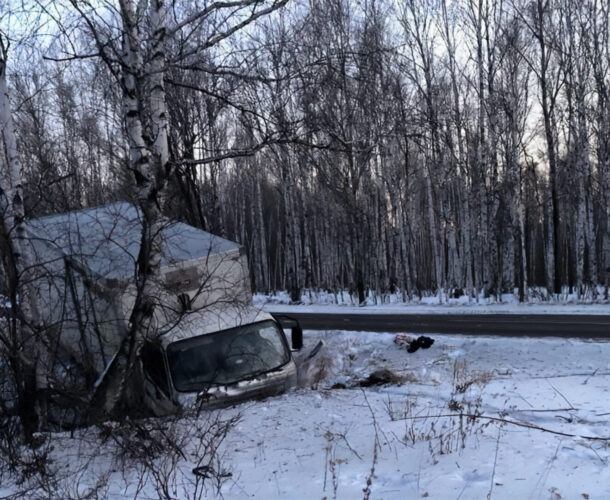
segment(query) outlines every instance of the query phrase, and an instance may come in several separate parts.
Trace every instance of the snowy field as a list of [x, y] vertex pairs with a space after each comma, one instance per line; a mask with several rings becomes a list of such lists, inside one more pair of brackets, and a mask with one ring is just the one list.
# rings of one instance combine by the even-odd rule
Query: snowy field
[[[104, 430], [90, 429], [52, 436], [47, 460], [67, 484], [57, 486], [65, 499], [98, 482], [98, 498], [122, 498], [329, 499], [506, 499], [610, 499], [610, 343], [560, 339], [529, 339], [435, 335], [433, 347], [410, 354], [394, 343], [394, 334], [305, 331], [305, 353], [321, 340], [325, 343], [307, 374], [306, 386], [279, 397], [245, 403], [231, 409], [183, 419], [176, 425], [158, 419], [147, 424], [166, 433], [182, 429], [181, 451], [168, 457], [134, 459], [118, 464], [113, 439], [103, 439]], [[239, 415], [239, 420], [233, 424], [210, 462], [210, 447], [203, 442], [211, 419], [218, 417], [225, 421]], [[219, 483], [192, 474], [192, 469], [203, 462], [220, 474]], [[6, 475], [0, 488], [0, 498], [19, 490]], [[375, 372], [391, 382], [380, 385], [360, 387]], [[35, 498], [34, 491], [24, 497]]]
[[[424, 498], [447, 499], [509, 499], [610, 498], [609, 442], [590, 438], [610, 438], [610, 344], [550, 339], [531, 340], [449, 336], [437, 336], [433, 347], [410, 354], [394, 344], [392, 334], [340, 332], [306, 333], [309, 346], [321, 337], [325, 342], [326, 376], [315, 390], [304, 390], [256, 404], [244, 405], [243, 419], [226, 442], [234, 475], [224, 488], [226, 498], [362, 498], [370, 477], [370, 498], [387, 499]], [[359, 382], [380, 369], [390, 369], [405, 382], [366, 388], [358, 387]], [[440, 416], [461, 413], [482, 416], [476, 419]], [[538, 427], [566, 435], [555, 434], [531, 427]], [[347, 389], [330, 388], [339, 384]]]

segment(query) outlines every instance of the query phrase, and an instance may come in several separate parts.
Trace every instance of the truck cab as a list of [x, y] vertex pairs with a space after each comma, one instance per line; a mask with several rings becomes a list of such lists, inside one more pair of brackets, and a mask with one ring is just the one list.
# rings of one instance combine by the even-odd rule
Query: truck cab
[[[248, 399], [257, 399], [280, 394], [297, 386], [297, 370], [287, 338], [280, 324], [269, 314], [253, 309], [239, 311], [226, 309], [198, 314], [184, 320], [180, 327], [159, 337], [158, 341], [145, 343], [142, 354], [142, 368], [145, 379], [147, 397], [157, 400], [150, 406], [162, 408], [161, 413], [172, 413], [178, 408], [198, 407], [213, 408], [230, 405]], [[293, 339], [293, 345], [300, 347], [298, 336]]]

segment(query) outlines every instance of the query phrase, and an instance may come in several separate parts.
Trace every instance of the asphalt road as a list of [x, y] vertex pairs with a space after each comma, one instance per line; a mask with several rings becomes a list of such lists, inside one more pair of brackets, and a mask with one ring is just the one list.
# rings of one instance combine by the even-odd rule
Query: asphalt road
[[600, 338], [610, 339], [610, 315], [549, 315], [539, 314], [533, 315], [511, 314], [369, 314], [309, 313], [292, 312], [273, 314], [278, 317], [287, 316], [299, 321], [303, 329], [420, 333], [475, 334], [538, 337], [546, 336]]

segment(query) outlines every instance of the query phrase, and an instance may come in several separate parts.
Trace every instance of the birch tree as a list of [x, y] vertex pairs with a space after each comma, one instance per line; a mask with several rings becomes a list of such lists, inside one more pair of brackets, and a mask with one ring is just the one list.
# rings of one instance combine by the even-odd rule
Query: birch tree
[[44, 423], [46, 415], [46, 393], [48, 389], [48, 341], [43, 335], [35, 280], [36, 272], [25, 215], [22, 167], [18, 153], [7, 80], [7, 67], [10, 42], [0, 31], [0, 223], [0, 248], [2, 252], [2, 262], [7, 280], [7, 289], [11, 304], [11, 311], [6, 331], [0, 332], [0, 340], [14, 379], [18, 402], [18, 413], [26, 435], [30, 436]]
[[523, 29], [516, 18], [508, 20], [503, 28], [499, 51], [499, 56], [504, 62], [500, 70], [498, 91], [502, 114], [502, 126], [505, 131], [501, 136], [501, 140], [504, 159], [504, 180], [501, 196], [507, 212], [507, 222], [503, 227], [502, 233], [506, 235], [503, 247], [504, 279], [507, 285], [511, 288], [518, 284], [520, 301], [527, 301], [528, 289], [528, 261], [526, 247], [527, 230], [526, 226], [524, 169], [522, 160], [525, 141], [526, 122], [530, 106], [529, 99], [529, 81], [531, 72], [524, 60], [522, 53], [526, 50]]
[[521, 15], [524, 23], [537, 45], [536, 61], [531, 61], [530, 65], [535, 71], [540, 91], [539, 99], [543, 117], [544, 135], [546, 143], [546, 154], [548, 162], [549, 195], [545, 202], [546, 217], [545, 258], [548, 290], [558, 294], [561, 290], [560, 240], [559, 236], [560, 222], [557, 180], [558, 172], [558, 158], [556, 108], [557, 97], [560, 89], [558, 72], [553, 62], [553, 56], [549, 40], [555, 14], [552, 0], [536, 0], [525, 6], [517, 4], [516, 9]]
[[436, 97], [438, 90], [438, 84], [435, 80], [435, 56], [434, 47], [435, 43], [433, 18], [431, 9], [424, 8], [418, 1], [408, 1], [401, 21], [410, 49], [408, 61], [408, 74], [419, 91], [423, 105], [422, 113], [426, 121], [426, 125], [424, 133], [427, 138], [423, 155], [426, 166], [425, 179], [426, 192], [428, 198], [427, 211], [434, 268], [434, 284], [439, 293], [445, 287], [443, 267], [443, 241], [439, 230], [437, 202], [439, 195], [435, 180], [442, 176], [441, 171], [442, 167], [439, 131], [439, 116]]
[[610, 8], [606, 2], [594, 0], [588, 3], [589, 14], [592, 18], [591, 33], [591, 43], [588, 55], [591, 59], [595, 91], [597, 95], [593, 116], [595, 135], [597, 166], [597, 183], [599, 187], [598, 230], [601, 235], [601, 251], [598, 268], [601, 273], [601, 282], [605, 284], [605, 296], [607, 300], [610, 283], [610, 133], [610, 83], [609, 79], [610, 71]]

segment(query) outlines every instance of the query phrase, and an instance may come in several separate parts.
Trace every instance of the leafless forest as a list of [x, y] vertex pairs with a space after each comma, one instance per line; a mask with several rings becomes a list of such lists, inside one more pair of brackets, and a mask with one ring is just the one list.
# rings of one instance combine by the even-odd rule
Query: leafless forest
[[[409, 297], [424, 292], [472, 293], [476, 289], [492, 294], [518, 287], [523, 300], [535, 289], [555, 293], [567, 285], [582, 293], [594, 293], [592, 284], [606, 284], [610, 257], [610, 74], [609, 8], [605, 0], [365, 0], [260, 1], [198, 2], [113, 2], [75, 1], [25, 3], [6, 0], [1, 3], [3, 76], [9, 89], [16, 148], [23, 174], [24, 216], [38, 216], [102, 204], [115, 199], [154, 200], [145, 209], [152, 227], [161, 212], [244, 244], [250, 258], [253, 287], [261, 292], [287, 288], [296, 299], [301, 288], [349, 289], [363, 298], [367, 289], [382, 292], [401, 290]], [[154, 176], [136, 166], [160, 155]]]

